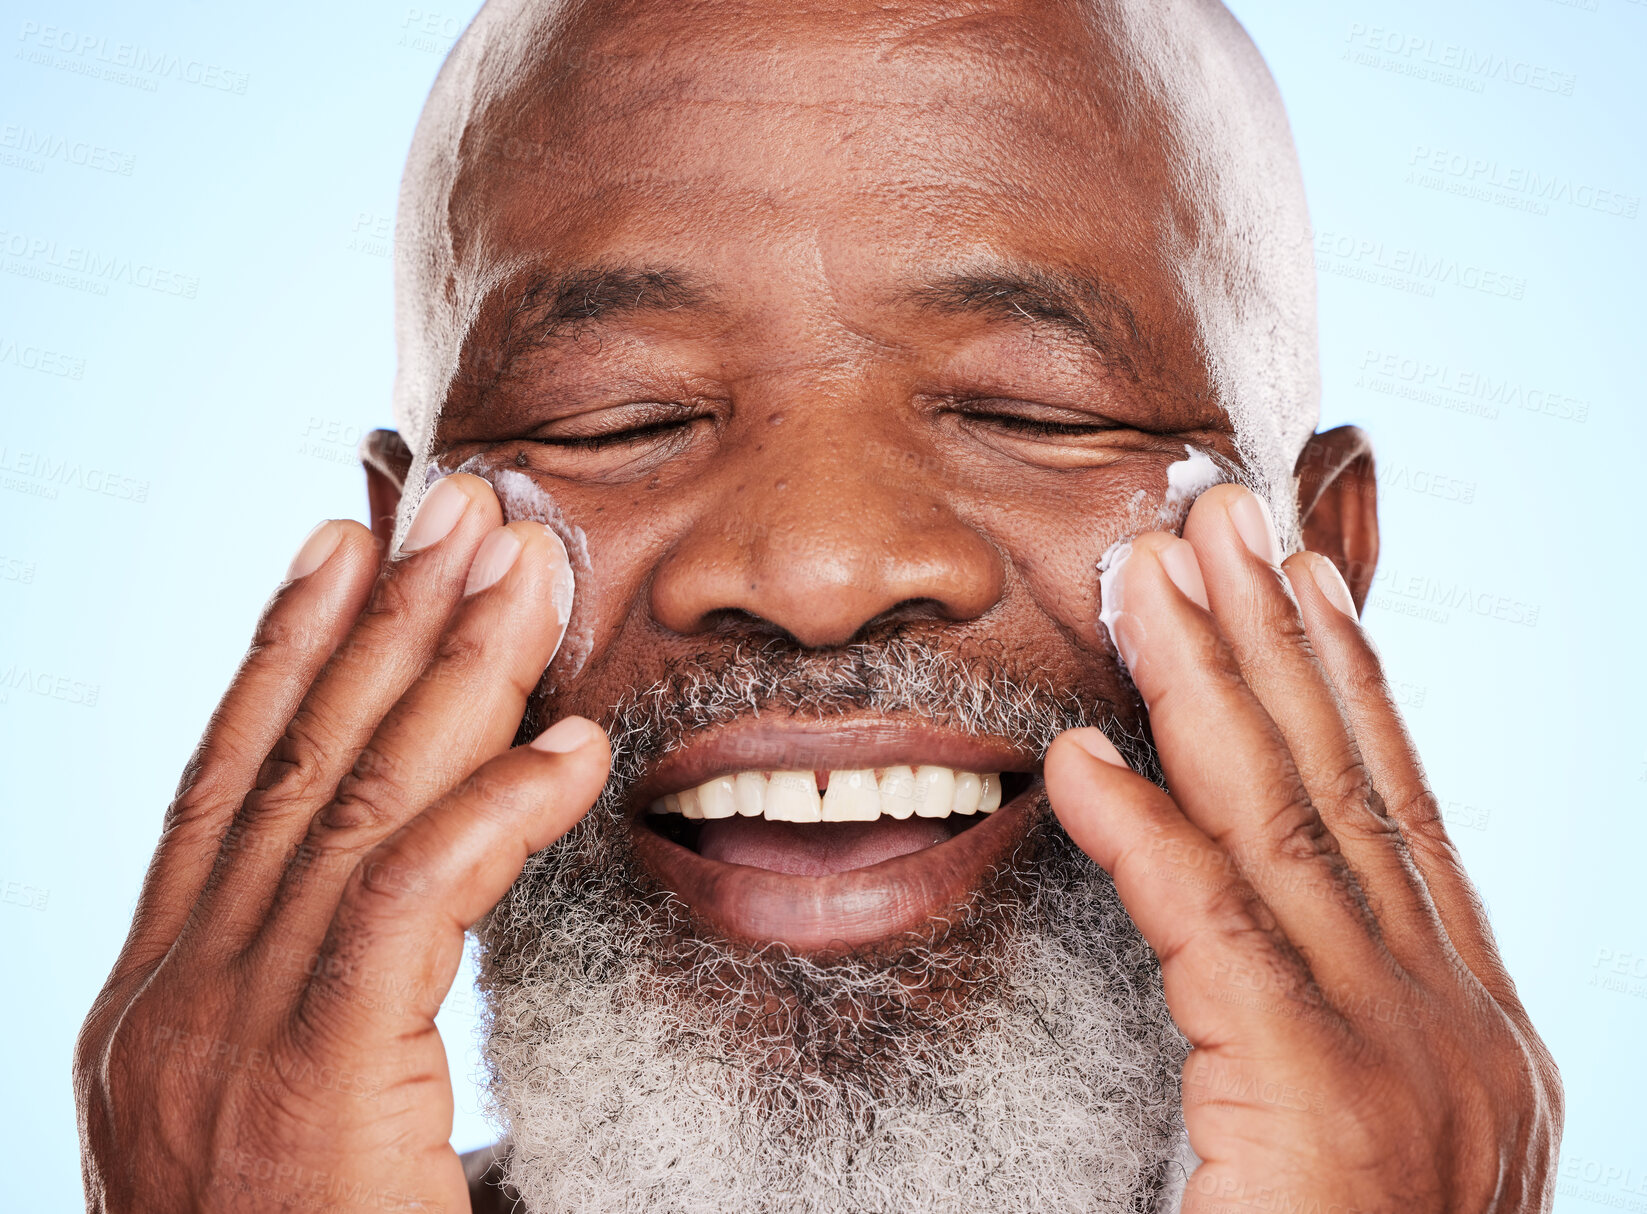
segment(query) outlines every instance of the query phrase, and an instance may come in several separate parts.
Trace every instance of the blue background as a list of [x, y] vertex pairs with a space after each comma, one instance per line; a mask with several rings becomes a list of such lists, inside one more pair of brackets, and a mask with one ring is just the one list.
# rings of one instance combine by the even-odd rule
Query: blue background
[[[0, 938], [6, 981], [0, 1007], [0, 1208], [67, 1211], [81, 1205], [69, 1063], [74, 1034], [120, 945], [163, 805], [269, 594], [303, 534], [321, 517], [365, 514], [353, 447], [363, 429], [390, 423], [392, 222], [402, 158], [428, 85], [473, 6], [428, 10], [374, 0], [258, 5], [0, 2], [0, 832]], [[1385, 563], [1367, 614], [1470, 869], [1488, 902], [1510, 968], [1562, 1068], [1570, 1103], [1557, 1208], [1647, 1209], [1647, 914], [1647, 766], [1640, 545], [1633, 519], [1646, 435], [1639, 399], [1647, 245], [1643, 0], [1515, 0], [1447, 4], [1246, 0], [1235, 5], [1273, 67], [1293, 116], [1318, 236], [1326, 421], [1370, 428], [1381, 452]], [[458, 1145], [490, 1141], [474, 1094], [473, 997], [465, 975], [442, 1017], [459, 1091]], [[74, 249], [146, 268], [132, 280], [69, 274]], [[109, 64], [123, 42], [189, 70]], [[70, 31], [69, 50], [44, 45], [44, 26]]]

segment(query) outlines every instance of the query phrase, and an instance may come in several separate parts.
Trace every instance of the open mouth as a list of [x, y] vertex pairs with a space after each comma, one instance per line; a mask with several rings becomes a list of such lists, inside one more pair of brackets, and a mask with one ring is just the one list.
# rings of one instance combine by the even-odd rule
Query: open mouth
[[741, 771], [653, 801], [642, 825], [709, 860], [800, 876], [819, 877], [863, 868], [939, 845], [964, 831], [1026, 789], [1031, 777], [1018, 773], [972, 773], [935, 765], [897, 765], [882, 769], [822, 771]]
[[859, 719], [798, 725], [753, 718], [725, 728], [666, 757], [638, 789], [630, 820], [637, 854], [659, 882], [682, 899], [695, 916], [720, 933], [757, 945], [778, 942], [805, 953], [852, 949], [919, 930], [954, 914], [1010, 857], [1027, 832], [1039, 782], [1035, 759], [1008, 743], [953, 735], [919, 724]]

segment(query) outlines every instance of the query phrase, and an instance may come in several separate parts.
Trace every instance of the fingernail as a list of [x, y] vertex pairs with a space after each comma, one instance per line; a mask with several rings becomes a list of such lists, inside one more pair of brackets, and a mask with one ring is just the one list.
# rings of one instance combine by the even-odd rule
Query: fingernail
[[308, 576], [324, 564], [341, 542], [342, 530], [331, 521], [325, 521], [315, 527], [309, 534], [294, 557], [288, 569], [285, 580], [289, 582]]
[[1205, 586], [1197, 557], [1191, 544], [1181, 539], [1175, 539], [1158, 553], [1160, 563], [1175, 586], [1187, 597], [1204, 609], [1209, 609]]
[[494, 585], [506, 575], [516, 562], [524, 546], [520, 538], [507, 527], [500, 527], [485, 537], [472, 560], [464, 592], [465, 596], [473, 595]]
[[1094, 758], [1114, 766], [1130, 769], [1129, 765], [1102, 731], [1093, 727], [1087, 727], [1067, 731], [1064, 736]]
[[1314, 581], [1323, 595], [1331, 604], [1353, 620], [1359, 619], [1348, 586], [1337, 567], [1331, 560], [1317, 553], [1310, 553], [1309, 564]]
[[552, 575], [550, 602], [560, 624], [565, 625], [570, 615], [575, 593], [575, 578], [564, 542], [552, 529], [546, 526], [544, 530], [553, 543], [555, 555], [551, 557]]
[[1262, 499], [1250, 491], [1244, 491], [1233, 497], [1227, 509], [1232, 522], [1245, 545], [1253, 555], [1273, 565], [1280, 563], [1280, 551], [1269, 509]]
[[1115, 621], [1121, 611], [1122, 581], [1122, 571], [1132, 552], [1132, 543], [1122, 541], [1112, 546], [1098, 563], [1100, 594], [1099, 620], [1114, 637]]
[[414, 553], [439, 542], [451, 532], [464, 512], [469, 499], [460, 487], [449, 479], [444, 478], [435, 483], [425, 494], [418, 506], [412, 522], [401, 545], [401, 553]]
[[1111, 637], [1121, 661], [1127, 672], [1132, 673], [1136, 667], [1136, 658], [1143, 636], [1143, 628], [1136, 615], [1129, 614], [1121, 614], [1112, 618], [1108, 624]]
[[573, 716], [562, 719], [545, 731], [529, 744], [532, 748], [551, 753], [571, 753], [592, 742], [600, 731], [598, 726], [585, 718]]
[[1118, 655], [1126, 669], [1131, 671], [1136, 648], [1136, 622], [1133, 616], [1124, 613], [1124, 571], [1133, 554], [1133, 545], [1129, 542], [1120, 542], [1113, 546], [1099, 563], [1100, 579], [1100, 604], [1099, 621], [1109, 633]]

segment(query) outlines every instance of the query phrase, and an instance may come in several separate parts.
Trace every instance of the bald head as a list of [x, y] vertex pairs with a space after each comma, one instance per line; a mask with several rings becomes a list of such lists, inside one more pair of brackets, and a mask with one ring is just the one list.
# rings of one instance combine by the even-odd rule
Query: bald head
[[812, 10], [734, 1], [696, 5], [490, 0], [447, 60], [418, 125], [403, 184], [397, 239], [397, 422], [421, 465], [448, 399], [495, 371], [502, 357], [496, 316], [552, 262], [625, 256], [651, 265], [686, 244], [782, 242], [799, 278], [812, 266], [817, 311], [870, 284], [869, 268], [947, 262], [956, 269], [985, 252], [1088, 272], [1112, 288], [1117, 322], [1140, 330], [1129, 370], [1139, 389], [1208, 399], [1225, 412], [1249, 479], [1280, 497], [1289, 492], [1292, 461], [1316, 420], [1319, 398], [1313, 269], [1302, 185], [1285, 113], [1262, 59], [1232, 15], [1215, 0], [865, 5]]

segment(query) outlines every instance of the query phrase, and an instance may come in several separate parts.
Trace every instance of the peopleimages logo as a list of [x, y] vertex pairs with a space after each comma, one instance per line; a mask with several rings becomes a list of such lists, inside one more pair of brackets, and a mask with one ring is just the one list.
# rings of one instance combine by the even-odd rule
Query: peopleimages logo
[[0, 445], [0, 487], [55, 500], [61, 488], [73, 488], [99, 495], [141, 504], [147, 501], [150, 485], [148, 481], [86, 465], [77, 461], [53, 459], [50, 455], [27, 452], [12, 452]]
[[79, 289], [89, 289], [98, 294], [107, 294], [107, 283], [115, 282], [180, 298], [193, 299], [198, 295], [199, 278], [155, 264], [115, 254], [106, 254], [85, 246], [60, 244], [56, 240], [0, 229], [0, 255], [8, 259], [2, 267], [6, 272]]
[[1548, 387], [1530, 387], [1506, 375], [1498, 375], [1452, 364], [1444, 360], [1418, 357], [1369, 347], [1363, 357], [1354, 386], [1383, 394], [1400, 396], [1420, 402], [1496, 419], [1502, 410], [1511, 408], [1556, 420], [1583, 423], [1589, 418], [1590, 402]]
[[236, 95], [246, 94], [250, 75], [193, 58], [150, 49], [134, 43], [113, 41], [105, 37], [27, 20], [22, 23], [19, 40], [25, 45], [19, 49], [18, 58], [52, 67], [132, 85], [151, 92], [157, 91], [158, 81], [168, 79]]
[[1480, 591], [1467, 583], [1451, 581], [1423, 574], [1411, 574], [1392, 568], [1380, 567], [1374, 575], [1371, 600], [1384, 610], [1446, 624], [1453, 612], [1528, 627], [1536, 627], [1540, 616], [1540, 606], [1494, 591]]
[[1353, 49], [1344, 57], [1355, 58], [1355, 50], [1374, 58], [1364, 61], [1364, 65], [1380, 67], [1377, 56], [1404, 67], [1406, 74], [1416, 75], [1443, 83], [1457, 83], [1479, 92], [1484, 82], [1492, 80], [1567, 97], [1573, 96], [1577, 76], [1523, 59], [1394, 29], [1355, 22], [1351, 24], [1347, 40]]
[[0, 695], [15, 690], [75, 705], [91, 708], [96, 706], [100, 693], [100, 685], [77, 680], [65, 675], [14, 663], [0, 671]]
[[42, 171], [46, 160], [58, 160], [71, 165], [128, 177], [132, 175], [135, 167], [135, 156], [108, 148], [90, 141], [76, 139], [15, 124], [0, 125], [0, 163], [6, 163], [32, 171]]
[[1409, 160], [1409, 182], [1511, 207], [1546, 214], [1553, 203], [1632, 220], [1638, 218], [1641, 196], [1597, 186], [1568, 177], [1445, 149], [1416, 145]]
[[83, 378], [86, 366], [86, 358], [51, 350], [37, 345], [22, 344], [0, 333], [0, 365], [8, 365], [22, 369], [78, 381]]
[[1437, 286], [1449, 286], [1516, 301], [1525, 298], [1527, 279], [1443, 255], [1430, 254], [1418, 249], [1390, 246], [1386, 242], [1344, 233], [1322, 231], [1314, 236], [1318, 270], [1432, 298]]

